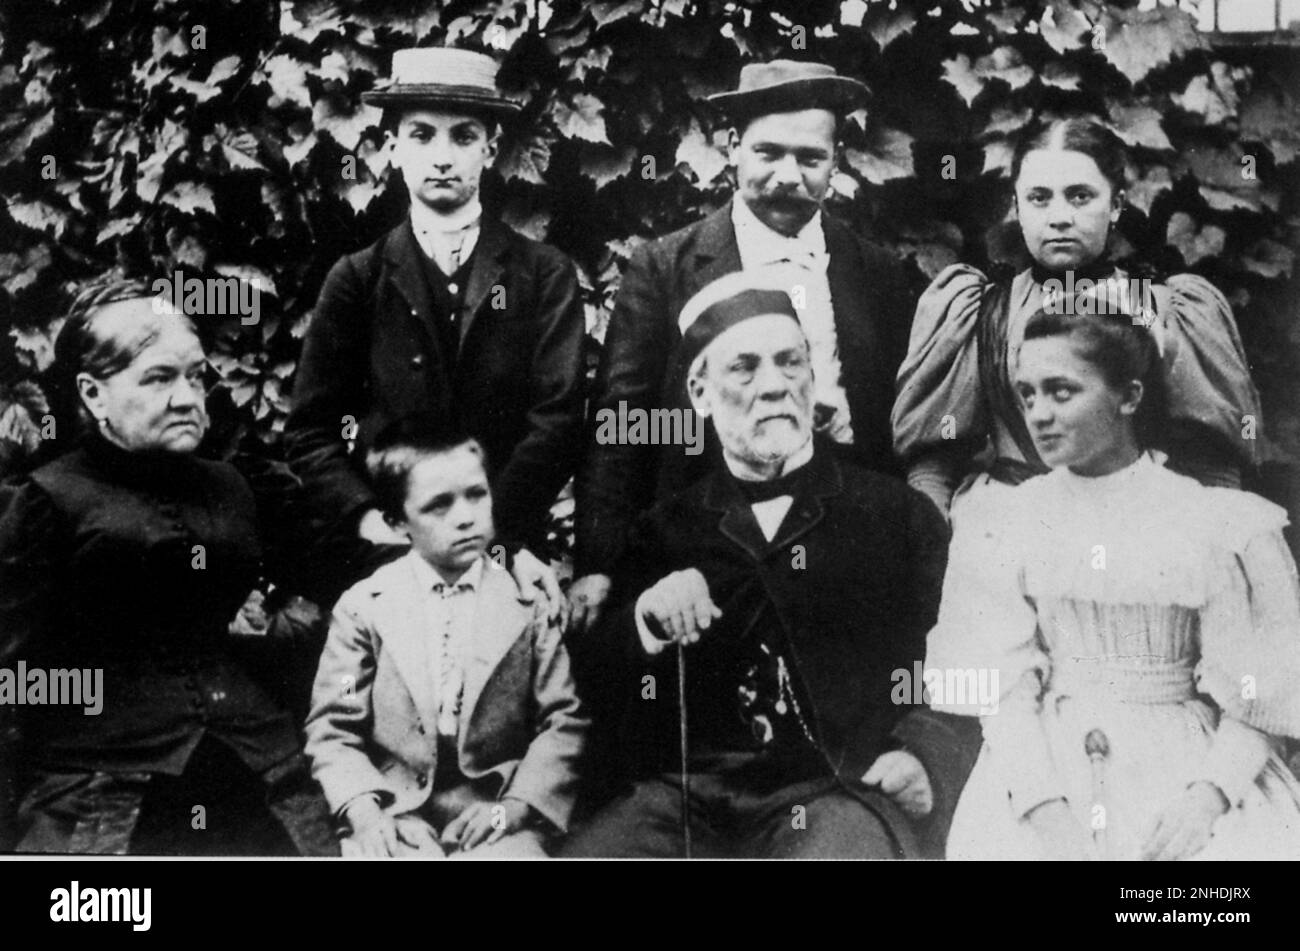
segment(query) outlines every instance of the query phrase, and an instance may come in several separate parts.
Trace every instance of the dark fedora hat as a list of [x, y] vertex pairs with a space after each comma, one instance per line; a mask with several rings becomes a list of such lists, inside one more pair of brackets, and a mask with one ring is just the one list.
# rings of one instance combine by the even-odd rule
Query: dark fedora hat
[[386, 108], [440, 105], [460, 106], [502, 115], [520, 112], [520, 105], [504, 97], [496, 87], [497, 63], [490, 56], [471, 51], [448, 48], [401, 49], [393, 54], [391, 80], [384, 88], [362, 93], [362, 100], [369, 104]]
[[870, 91], [864, 83], [838, 74], [831, 66], [825, 64], [777, 59], [766, 63], [749, 64], [742, 68], [737, 91], [711, 95], [706, 99], [730, 117], [749, 117], [775, 112], [814, 108], [824, 108], [842, 116], [865, 105], [870, 97]]

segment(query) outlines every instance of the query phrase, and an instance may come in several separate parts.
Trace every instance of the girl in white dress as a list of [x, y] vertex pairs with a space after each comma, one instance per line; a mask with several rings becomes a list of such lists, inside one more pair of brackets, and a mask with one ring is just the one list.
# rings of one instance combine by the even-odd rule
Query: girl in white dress
[[1035, 447], [1052, 470], [1006, 492], [988, 494], [963, 513], [968, 530], [955, 536], [938, 623], [928, 640], [928, 670], [985, 669], [989, 683], [996, 672], [997, 702], [981, 708], [961, 697], [931, 697], [933, 708], [980, 715], [986, 744], [956, 809], [947, 852], [953, 858], [1300, 859], [1300, 786], [1277, 754], [1276, 736], [1300, 736], [1300, 584], [1282, 534], [1286, 514], [1261, 498], [1233, 489], [1208, 487], [1170, 471], [1144, 447], [1161, 421], [1160, 356], [1152, 333], [1125, 315], [1076, 315], [1106, 308], [1095, 300], [1066, 314], [1040, 311], [1029, 319], [1013, 377]]

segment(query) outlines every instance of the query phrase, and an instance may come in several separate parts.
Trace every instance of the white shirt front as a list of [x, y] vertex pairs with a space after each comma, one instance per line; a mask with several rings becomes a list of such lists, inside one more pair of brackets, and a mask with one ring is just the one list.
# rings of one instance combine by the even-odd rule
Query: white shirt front
[[412, 550], [407, 556], [415, 573], [420, 589], [426, 593], [425, 608], [430, 636], [436, 639], [430, 654], [432, 671], [439, 703], [437, 730], [440, 735], [453, 738], [458, 735], [464, 684], [465, 658], [471, 643], [478, 590], [483, 570], [483, 558], [478, 559], [454, 584], [447, 584], [436, 570]]
[[476, 245], [479, 236], [482, 211], [480, 202], [476, 199], [447, 216], [440, 215], [417, 200], [412, 200], [410, 208], [412, 226], [417, 242], [426, 255], [435, 262], [449, 278], [469, 256]]
[[741, 198], [733, 200], [731, 216], [743, 269], [761, 270], [774, 276], [779, 286], [788, 288], [810, 346], [817, 402], [836, 411], [829, 429], [829, 435], [838, 442], [851, 445], [853, 438], [849, 408], [841, 380], [841, 368], [828, 273], [829, 260], [820, 210], [794, 237], [783, 235], [763, 223]]

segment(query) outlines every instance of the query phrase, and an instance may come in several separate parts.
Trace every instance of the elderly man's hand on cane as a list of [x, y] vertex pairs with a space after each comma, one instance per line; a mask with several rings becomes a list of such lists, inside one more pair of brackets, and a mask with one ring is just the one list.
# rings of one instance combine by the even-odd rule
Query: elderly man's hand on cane
[[669, 574], [642, 594], [636, 604], [637, 617], [658, 639], [690, 645], [698, 642], [703, 631], [707, 630], [713, 622], [722, 616], [722, 611], [713, 603], [705, 577], [696, 569], [692, 568]]

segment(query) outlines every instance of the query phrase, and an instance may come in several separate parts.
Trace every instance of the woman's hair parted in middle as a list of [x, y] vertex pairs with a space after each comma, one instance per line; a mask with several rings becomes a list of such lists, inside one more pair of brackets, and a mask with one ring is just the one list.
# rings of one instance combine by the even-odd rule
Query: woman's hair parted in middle
[[1126, 187], [1127, 173], [1127, 148], [1119, 136], [1099, 120], [1089, 116], [1068, 116], [1041, 122], [1032, 127], [1021, 137], [1014, 150], [1011, 167], [1011, 182], [1017, 182], [1025, 158], [1029, 152], [1040, 149], [1059, 149], [1079, 152], [1091, 158], [1117, 194]]
[[1133, 381], [1142, 382], [1143, 394], [1134, 419], [1134, 431], [1140, 445], [1145, 449], [1157, 444], [1163, 432], [1167, 410], [1167, 398], [1162, 352], [1156, 336], [1140, 315], [1136, 315], [1127, 308], [1109, 305], [1105, 294], [1094, 289], [1078, 292], [1072, 301], [1062, 302], [1037, 310], [1026, 323], [1024, 341], [1067, 335], [1077, 343], [1076, 354], [1099, 370], [1109, 386], [1118, 390]]

